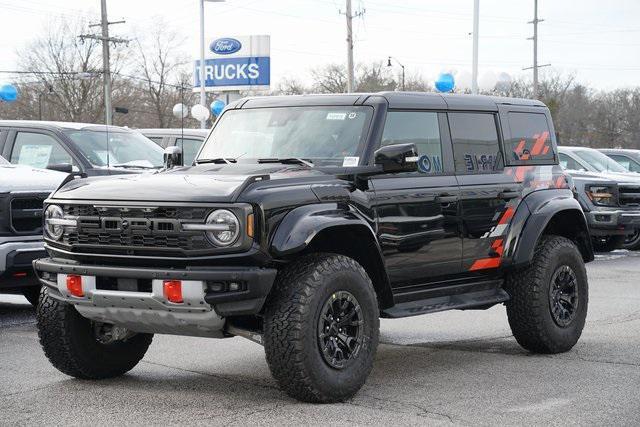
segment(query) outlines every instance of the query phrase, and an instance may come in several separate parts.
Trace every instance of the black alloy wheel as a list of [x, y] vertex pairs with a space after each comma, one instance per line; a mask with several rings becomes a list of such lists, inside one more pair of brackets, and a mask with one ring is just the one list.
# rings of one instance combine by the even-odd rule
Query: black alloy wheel
[[563, 265], [556, 269], [551, 281], [549, 294], [550, 302], [550, 308], [553, 319], [557, 325], [564, 328], [571, 324], [574, 319], [578, 309], [579, 300], [578, 295], [578, 287], [576, 275], [570, 266]]
[[360, 306], [356, 298], [349, 291], [338, 291], [329, 296], [322, 309], [318, 321], [318, 342], [320, 350], [325, 361], [330, 367], [343, 370], [349, 361], [356, 357], [362, 345], [364, 324]]

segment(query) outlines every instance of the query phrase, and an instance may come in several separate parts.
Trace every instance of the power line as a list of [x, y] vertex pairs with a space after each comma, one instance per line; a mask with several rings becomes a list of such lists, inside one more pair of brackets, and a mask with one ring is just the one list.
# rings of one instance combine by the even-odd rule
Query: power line
[[128, 43], [128, 40], [114, 37], [109, 37], [109, 33], [108, 29], [109, 25], [124, 23], [124, 20], [111, 22], [108, 21], [107, 12], [106, 0], [101, 0], [101, 22], [98, 24], [92, 24], [88, 26], [91, 27], [101, 26], [101, 35], [89, 34], [84, 34], [79, 36], [81, 40], [90, 39], [98, 40], [102, 41], [103, 61], [104, 100], [105, 106], [105, 125], [112, 125], [111, 92], [110, 57], [110, 50], [109, 43], [117, 44], [120, 43]]

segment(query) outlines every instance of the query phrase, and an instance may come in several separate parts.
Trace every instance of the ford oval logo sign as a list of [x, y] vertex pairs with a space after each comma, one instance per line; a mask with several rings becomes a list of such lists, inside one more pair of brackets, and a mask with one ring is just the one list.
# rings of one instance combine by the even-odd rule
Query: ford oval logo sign
[[240, 50], [242, 46], [240, 42], [233, 38], [221, 38], [213, 41], [210, 45], [210, 50], [216, 54], [225, 55], [234, 53]]

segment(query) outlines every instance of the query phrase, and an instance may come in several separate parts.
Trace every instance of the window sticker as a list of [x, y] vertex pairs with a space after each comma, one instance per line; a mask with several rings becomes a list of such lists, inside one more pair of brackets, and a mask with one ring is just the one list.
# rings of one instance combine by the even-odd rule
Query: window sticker
[[49, 161], [52, 151], [52, 145], [47, 145], [35, 144], [33, 145], [24, 145], [21, 147], [18, 159], [18, 163], [28, 165], [39, 168], [45, 168], [49, 165]]
[[351, 112], [348, 114], [348, 118], [351, 119], [355, 119], [357, 116], [357, 112]]
[[355, 156], [355, 157], [348, 156], [344, 158], [342, 167], [353, 167], [358, 166], [359, 161], [359, 157]]
[[328, 114], [327, 112], [326, 120], [345, 120], [348, 114], [344, 113], [329, 112]]

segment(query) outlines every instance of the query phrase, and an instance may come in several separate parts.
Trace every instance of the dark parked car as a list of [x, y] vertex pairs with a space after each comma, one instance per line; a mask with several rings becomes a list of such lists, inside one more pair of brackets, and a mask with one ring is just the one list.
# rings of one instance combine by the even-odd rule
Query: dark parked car
[[32, 260], [46, 256], [42, 236], [42, 222], [43, 202], [62, 182], [68, 175], [60, 172], [13, 165], [0, 156], [0, 293], [16, 293], [23, 294], [33, 305], [37, 304], [40, 288], [40, 284], [33, 273]]
[[170, 129], [139, 129], [137, 130], [163, 148], [174, 146], [178, 147], [182, 150], [183, 158], [184, 165], [192, 165], [194, 160], [204, 141], [209, 133], [209, 130], [203, 129], [190, 129], [172, 128]]
[[45, 168], [75, 173], [86, 176], [133, 173], [161, 168], [163, 164], [163, 150], [151, 141], [139, 133], [122, 127], [67, 122], [21, 121], [0, 120], [0, 154], [12, 163], [31, 166], [37, 168]]
[[[588, 286], [584, 263], [594, 259], [585, 216], [559, 165], [550, 111], [539, 101], [475, 96], [389, 92], [373, 94], [247, 98], [227, 107], [214, 126], [196, 160], [196, 165], [120, 179], [77, 179], [66, 184], [46, 201], [45, 239], [50, 257], [33, 262], [44, 286], [38, 310], [39, 337], [51, 363], [65, 374], [86, 379], [114, 378], [133, 368], [142, 359], [156, 332], [217, 338], [244, 336], [264, 345], [268, 366], [281, 387], [294, 398], [312, 402], [345, 401], [360, 389], [372, 368], [378, 343], [379, 317], [396, 318], [456, 309], [485, 309], [505, 302], [508, 320], [517, 342], [532, 353], [558, 353], [570, 350], [580, 338], [587, 312]], [[167, 165], [178, 163], [168, 154]]]

